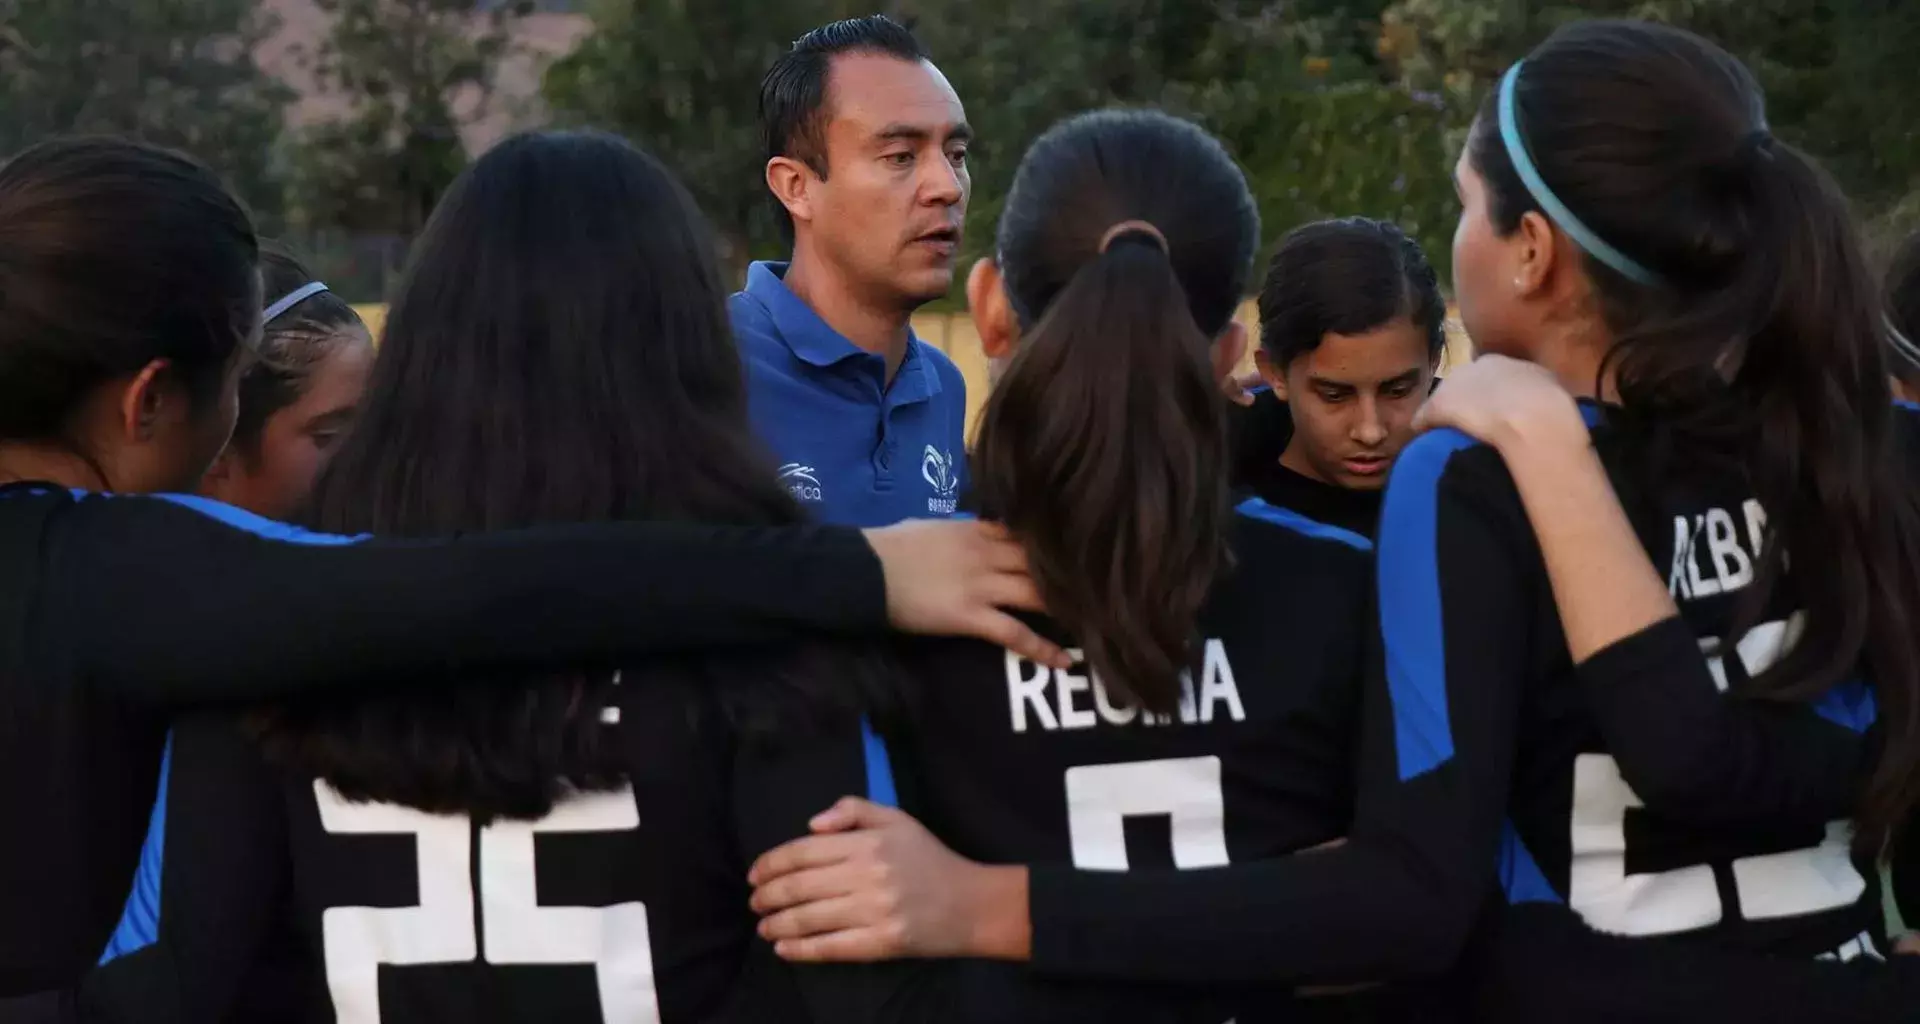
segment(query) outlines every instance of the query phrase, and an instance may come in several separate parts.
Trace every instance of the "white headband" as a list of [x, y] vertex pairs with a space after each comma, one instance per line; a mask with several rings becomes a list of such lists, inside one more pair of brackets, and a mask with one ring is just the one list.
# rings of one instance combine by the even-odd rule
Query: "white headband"
[[269, 323], [300, 302], [316, 294], [330, 290], [327, 285], [319, 281], [313, 281], [296, 289], [270, 304], [262, 313], [262, 325]]

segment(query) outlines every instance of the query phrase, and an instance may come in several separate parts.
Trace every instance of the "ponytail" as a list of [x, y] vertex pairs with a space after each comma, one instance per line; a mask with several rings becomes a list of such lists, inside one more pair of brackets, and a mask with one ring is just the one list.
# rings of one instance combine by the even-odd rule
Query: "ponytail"
[[1909, 390], [1910, 394], [1920, 396], [1920, 233], [1915, 233], [1902, 244], [1891, 262], [1886, 281], [1887, 332], [1892, 372]]
[[[1874, 688], [1884, 749], [1855, 816], [1863, 848], [1877, 851], [1896, 824], [1920, 802], [1920, 651], [1912, 625], [1920, 619], [1920, 495], [1910, 484], [1920, 465], [1904, 465], [1896, 434], [1884, 313], [1844, 197], [1826, 174], [1797, 150], [1755, 131], [1732, 158], [1710, 172], [1725, 208], [1714, 217], [1726, 230], [1712, 247], [1726, 250], [1725, 274], [1699, 280], [1662, 311], [1618, 335], [1618, 389], [1631, 420], [1653, 427], [1695, 453], [1740, 452], [1755, 495], [1767, 511], [1769, 528], [1755, 583], [1744, 594], [1729, 635], [1735, 639], [1758, 623], [1791, 564], [1792, 585], [1806, 624], [1796, 645], [1741, 692], [1760, 699], [1809, 701], [1863, 673]], [[1717, 358], [1703, 360], [1702, 344], [1714, 345]], [[1718, 365], [1725, 376], [1700, 371]]]
[[[1731, 383], [1734, 400], [1754, 411], [1759, 442], [1751, 468], [1757, 493], [1774, 524], [1765, 567], [1769, 578], [1784, 573], [1788, 553], [1808, 627], [1793, 652], [1755, 682], [1756, 693], [1810, 699], [1862, 672], [1875, 688], [1885, 747], [1858, 809], [1859, 836], [1876, 848], [1920, 798], [1920, 650], [1913, 627], [1920, 618], [1920, 505], [1910, 481], [1920, 465], [1902, 466], [1896, 437], [1883, 313], [1844, 196], [1826, 174], [1792, 147], [1775, 144], [1753, 164], [1756, 244], [1769, 250], [1764, 276], [1753, 283], [1771, 297]], [[1740, 625], [1744, 629], [1760, 616], [1757, 604]]]
[[1189, 666], [1197, 617], [1214, 580], [1228, 563], [1228, 446], [1222, 405], [1213, 375], [1209, 338], [1200, 330], [1159, 233], [1149, 225], [1119, 226], [1104, 240], [1101, 252], [1075, 270], [1027, 333], [983, 410], [974, 457], [974, 485], [983, 512], [1004, 523], [1026, 548], [1040, 593], [1054, 617], [1082, 643], [1091, 670], [1108, 692], [1161, 715], [1175, 711], [1181, 698], [1180, 674]]

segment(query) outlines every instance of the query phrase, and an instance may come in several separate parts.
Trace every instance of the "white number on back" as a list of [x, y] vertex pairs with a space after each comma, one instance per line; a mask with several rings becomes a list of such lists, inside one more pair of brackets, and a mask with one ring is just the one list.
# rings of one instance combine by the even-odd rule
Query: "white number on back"
[[[659, 1018], [646, 912], [638, 901], [606, 907], [544, 907], [537, 904], [533, 837], [540, 832], [610, 832], [635, 830], [640, 823], [630, 787], [574, 797], [537, 822], [501, 821], [480, 829], [480, 908], [485, 927], [485, 961], [494, 964], [594, 964], [603, 1018], [612, 1021], [658, 1024]], [[378, 991], [378, 966], [468, 962], [480, 955], [475, 935], [470, 818], [459, 815], [435, 815], [391, 804], [350, 803], [322, 781], [314, 782], [322, 827], [331, 834], [414, 834], [420, 897], [419, 906], [399, 908], [333, 907], [322, 914], [324, 958], [336, 1015], [341, 1024], [380, 1024]]]
[[[1625, 781], [1614, 758], [1601, 754], [1582, 754], [1575, 762], [1572, 806], [1569, 905], [1597, 929], [1625, 935], [1659, 935], [1691, 930], [1718, 923], [1725, 916], [1712, 867], [1703, 863], [1667, 871], [1626, 874], [1626, 811], [1645, 806]], [[1828, 826], [1823, 841], [1815, 847], [1733, 860], [1731, 871], [1743, 919], [1758, 920], [1803, 915], [1852, 905], [1865, 891], [1865, 881], [1851, 862], [1847, 824], [1837, 821]], [[1798, 613], [1789, 619], [1760, 624], [1737, 641], [1732, 653], [1750, 678], [1764, 671], [1791, 649], [1802, 628]], [[1701, 642], [1712, 675], [1721, 690], [1728, 686], [1724, 656], [1715, 640]]]
[[1065, 774], [1069, 830], [1074, 866], [1081, 869], [1125, 870], [1129, 867], [1124, 838], [1124, 820], [1129, 817], [1166, 815], [1170, 818], [1174, 865], [1182, 869], [1222, 866], [1229, 862], [1224, 830], [1224, 802], [1219, 757], [1210, 756], [1073, 767]]

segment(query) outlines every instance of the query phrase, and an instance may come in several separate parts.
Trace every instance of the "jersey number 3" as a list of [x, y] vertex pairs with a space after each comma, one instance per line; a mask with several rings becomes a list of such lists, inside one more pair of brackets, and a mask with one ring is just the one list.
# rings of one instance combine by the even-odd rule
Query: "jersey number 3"
[[640, 825], [631, 788], [575, 796], [538, 821], [498, 821], [479, 830], [478, 885], [485, 950], [479, 949], [474, 906], [472, 823], [466, 815], [439, 815], [390, 804], [348, 802], [324, 782], [316, 781], [315, 790], [322, 828], [335, 834], [413, 834], [416, 842], [419, 904], [402, 908], [332, 907], [323, 913], [324, 961], [337, 1017], [341, 1024], [380, 1024], [378, 966], [469, 962], [481, 956], [491, 965], [590, 964], [595, 966], [600, 1003], [605, 1020], [657, 1024], [659, 1018], [645, 905], [635, 901], [604, 907], [539, 906], [536, 893], [534, 851], [536, 832], [626, 832]]

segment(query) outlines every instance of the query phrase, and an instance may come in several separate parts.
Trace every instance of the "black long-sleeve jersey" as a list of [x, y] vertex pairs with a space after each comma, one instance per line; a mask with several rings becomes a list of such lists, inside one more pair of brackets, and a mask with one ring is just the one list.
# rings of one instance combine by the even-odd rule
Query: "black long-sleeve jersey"
[[[1883, 941], [1873, 872], [1850, 857], [1844, 821], [1872, 757], [1872, 691], [1855, 681], [1808, 705], [1732, 704], [1720, 692], [1772, 663], [1797, 630], [1789, 589], [1759, 627], [1723, 651], [1718, 642], [1756, 568], [1766, 517], [1739, 479], [1695, 473], [1682, 483], [1647, 486], [1624, 436], [1599, 423], [1593, 440], [1650, 556], [1668, 575], [1682, 614], [1576, 667], [1571, 663], [1532, 529], [1498, 454], [1450, 431], [1423, 436], [1403, 456], [1390, 484], [1378, 540], [1379, 648], [1370, 662], [1363, 779], [1350, 842], [1323, 854], [1214, 871], [1104, 877], [1097, 873], [1036, 869], [1031, 883], [1035, 966], [1066, 976], [1220, 981], [1395, 976], [1442, 970], [1453, 962], [1486, 895], [1499, 890], [1509, 902], [1562, 904], [1598, 930], [1805, 958], [1876, 957]], [[1899, 1019], [1883, 977], [1828, 974], [1833, 1019]], [[1169, 967], [1174, 948], [1190, 959]]]
[[188, 716], [175, 729], [161, 792], [167, 820], [141, 870], [154, 895], [153, 937], [93, 971], [78, 998], [68, 993], [56, 1021], [155, 1023], [267, 1019], [301, 1022], [469, 1022], [473, 1024], [767, 1024], [869, 1020], [961, 1024], [1109, 1021], [1115, 1024], [1218, 1024], [1226, 1015], [1204, 996], [1118, 984], [1082, 985], [1033, 981], [1017, 966], [982, 963], [927, 964], [904, 969], [808, 968], [797, 979], [756, 936], [745, 875], [753, 857], [807, 831], [807, 819], [840, 796], [873, 789], [859, 717], [849, 709], [821, 708], [789, 714], [783, 735], [742, 734], [716, 692], [729, 686], [737, 699], [775, 664], [770, 655], [745, 663], [723, 659], [629, 674], [601, 721], [618, 736], [626, 783], [618, 790], [574, 795], [538, 821], [483, 821], [389, 804], [348, 802], [325, 783], [268, 764], [237, 719], [211, 711]]
[[[1160, 866], [1195, 871], [1239, 861], [1284, 857], [1345, 835], [1351, 810], [1363, 635], [1368, 631], [1370, 543], [1362, 537], [1253, 500], [1240, 505], [1231, 544], [1236, 564], [1210, 593], [1177, 713], [1156, 717], [1114, 695], [1084, 667], [1056, 671], [979, 642], [915, 642], [904, 655], [912, 689], [904, 719], [886, 732], [901, 803], [958, 852], [975, 860], [1088, 869], [1114, 878]], [[796, 977], [816, 1019], [837, 1021], [960, 1020], [967, 1017], [939, 1011], [966, 997], [964, 972], [980, 965], [912, 963], [796, 968]], [[1215, 1024], [1236, 1013], [1241, 1020], [1369, 1019], [1337, 1000], [1292, 1005], [1291, 986], [1229, 992], [1197, 986], [1129, 993], [1121, 1005]], [[1115, 1013], [1048, 1016], [1026, 1001], [1027, 1019], [1123, 1019]], [[1179, 925], [1188, 931], [1216, 924], [1198, 916]], [[1172, 911], [1126, 905], [1111, 913]], [[1072, 645], [1054, 625], [1039, 628]]]
[[[0, 996], [67, 986], [103, 955], [128, 895], [155, 796], [169, 716], [180, 705], [210, 701], [253, 701], [376, 679], [427, 683], [475, 666], [508, 667], [590, 662], [718, 644], [787, 639], [806, 629], [879, 632], [885, 625], [884, 585], [877, 560], [856, 531], [831, 528], [755, 529], [636, 523], [553, 528], [432, 542], [395, 542], [314, 535], [197, 498], [84, 496], [49, 485], [0, 487], [0, 821]], [[118, 945], [141, 930], [136, 914]]]

